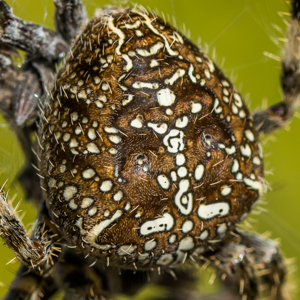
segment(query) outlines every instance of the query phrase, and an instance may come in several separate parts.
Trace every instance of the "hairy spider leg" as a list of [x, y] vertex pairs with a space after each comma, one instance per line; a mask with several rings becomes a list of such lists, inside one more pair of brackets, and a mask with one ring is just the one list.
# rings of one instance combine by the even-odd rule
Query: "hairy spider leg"
[[[0, 26], [2, 30], [0, 37], [0, 63], [1, 71], [0, 86], [1, 90], [0, 101], [0, 109], [10, 125], [16, 132], [27, 159], [27, 166], [19, 178], [28, 198], [32, 200], [39, 208], [43, 200], [39, 186], [39, 178], [36, 174], [38, 169], [30, 165], [37, 165], [38, 156], [36, 154], [36, 149], [31, 149], [32, 139], [32, 134], [36, 129], [36, 122], [41, 104], [49, 91], [54, 77], [56, 65], [65, 54], [71, 42], [76, 36], [86, 19], [86, 13], [81, 1], [58, 0], [54, 3], [56, 8], [55, 17], [56, 33], [42, 26], [21, 20], [13, 15], [10, 6], [4, 1], [0, 1]], [[50, 273], [60, 254], [60, 244], [57, 244], [57, 238], [55, 226], [50, 221], [46, 207], [42, 203], [42, 208], [40, 212], [38, 221], [30, 239], [23, 226], [17, 217], [15, 210], [7, 200], [5, 195], [1, 189], [0, 200], [0, 228], [1, 236], [9, 247], [13, 250], [24, 265], [20, 268], [5, 299], [30, 299], [40, 295], [45, 299], [49, 298], [57, 289]], [[18, 54], [15, 48], [25, 51], [28, 58], [20, 70], [15, 64], [14, 59]]]
[[254, 124], [258, 132], [265, 134], [281, 128], [287, 124], [291, 119], [299, 104], [300, 74], [300, 66], [299, 62], [300, 48], [300, 0], [292, 1], [292, 7], [290, 23], [288, 27], [287, 40], [286, 46], [283, 53], [282, 65], [281, 82], [283, 97], [283, 101], [272, 106], [265, 110], [259, 111], [254, 114]]
[[271, 299], [278, 300], [287, 299], [283, 286], [286, 280], [285, 263], [278, 249], [278, 244], [274, 241], [265, 239], [259, 236], [252, 235], [240, 230], [236, 229], [222, 242], [224, 243], [219, 250], [203, 254], [203, 256], [194, 256], [196, 263], [200, 258], [200, 263], [209, 265], [215, 268], [218, 276], [227, 284], [233, 285], [243, 300], [260, 299], [261, 296], [271, 297]]
[[13, 208], [11, 204], [7, 199], [2, 190], [0, 196], [0, 235], [7, 245], [16, 255], [19, 260], [25, 265], [30, 268], [36, 268], [36, 272], [42, 275], [48, 272], [52, 268], [61, 249], [58, 239], [59, 237], [55, 226], [48, 216], [46, 206], [44, 205], [40, 212], [39, 216], [31, 237], [29, 237], [23, 225], [17, 216], [16, 208]]

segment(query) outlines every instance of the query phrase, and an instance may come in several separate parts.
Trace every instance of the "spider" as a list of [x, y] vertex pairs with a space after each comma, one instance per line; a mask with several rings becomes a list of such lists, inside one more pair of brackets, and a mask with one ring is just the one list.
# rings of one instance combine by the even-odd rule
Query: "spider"
[[[284, 58], [282, 82], [285, 101], [251, 115], [235, 88], [208, 56], [162, 19], [140, 8], [110, 8], [99, 11], [98, 16], [86, 25], [86, 13], [80, 1], [56, 1], [56, 33], [36, 25], [21, 21], [14, 16], [5, 2], [1, 0], [1, 57], [2, 77], [1, 110], [15, 129], [22, 144], [27, 158], [35, 167], [28, 167], [21, 180], [29, 196], [40, 208], [37, 223], [30, 238], [2, 191], [1, 198], [1, 236], [23, 264], [5, 299], [49, 299], [59, 288], [66, 291], [65, 299], [93, 299], [108, 298], [117, 293], [133, 294], [146, 284], [149, 276], [151, 281], [172, 287], [168, 274], [178, 274], [174, 298], [183, 297], [180, 288], [190, 270], [176, 268], [183, 264], [196, 265], [211, 264], [216, 270], [216, 274], [244, 299], [255, 299], [264, 294], [280, 299], [284, 298], [283, 288], [286, 278], [286, 270], [276, 243], [240, 230], [236, 226], [252, 209], [263, 189], [263, 163], [258, 144], [259, 135], [272, 132], [288, 122], [297, 106], [298, 86], [297, 36], [293, 30], [298, 28], [299, 2], [294, 2], [288, 46]], [[12, 58], [16, 47], [26, 51], [28, 58], [20, 71], [14, 66]]]

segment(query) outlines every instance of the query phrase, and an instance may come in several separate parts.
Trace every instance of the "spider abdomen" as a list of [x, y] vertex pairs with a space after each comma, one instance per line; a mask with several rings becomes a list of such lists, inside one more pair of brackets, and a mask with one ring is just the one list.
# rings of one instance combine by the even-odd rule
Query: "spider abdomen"
[[41, 149], [40, 156], [45, 163], [40, 166], [48, 206], [54, 222], [58, 224], [65, 239], [98, 258], [109, 258], [111, 263], [121, 266], [149, 267], [154, 265], [165, 266], [175, 265], [184, 261], [187, 255], [204, 252], [214, 243], [219, 242], [234, 225], [248, 213], [262, 189], [263, 164], [258, 148], [258, 140], [248, 109], [232, 84], [206, 55], [175, 29], [156, 16], [136, 9], [119, 9], [110, 11], [90, 22], [74, 44], [70, 56], [58, 75], [55, 86], [44, 108], [40, 132]]

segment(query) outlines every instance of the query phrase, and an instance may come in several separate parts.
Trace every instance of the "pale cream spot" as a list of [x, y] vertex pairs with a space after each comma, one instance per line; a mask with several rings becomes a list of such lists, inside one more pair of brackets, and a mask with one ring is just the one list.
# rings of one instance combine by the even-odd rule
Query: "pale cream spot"
[[89, 143], [87, 146], [87, 150], [91, 153], [100, 153], [100, 152], [97, 146], [93, 143]]
[[60, 165], [60, 172], [63, 173], [66, 171], [66, 166], [64, 165]]
[[114, 155], [118, 153], [117, 149], [113, 148], [110, 148], [109, 151], [110, 154]]
[[95, 206], [93, 207], [92, 208], [88, 210], [88, 215], [91, 216], [95, 215], [97, 213], [97, 209]]
[[76, 210], [78, 207], [78, 205], [76, 204], [74, 199], [71, 199], [71, 200], [68, 205], [69, 205], [69, 206], [72, 210]]
[[70, 141], [69, 140], [71, 136], [69, 133], [65, 133], [63, 137], [64, 142]]
[[94, 80], [95, 84], [99, 84], [100, 83], [100, 79], [97, 75], [95, 78], [94, 76]]
[[120, 136], [114, 135], [110, 135], [109, 138], [110, 141], [116, 144], [119, 144], [122, 140]]
[[195, 170], [194, 176], [196, 181], [197, 181], [201, 180], [204, 174], [204, 172], [205, 168], [203, 164], [199, 164], [199, 166], [198, 164]]
[[101, 89], [104, 91], [107, 91], [109, 88], [109, 84], [108, 83], [104, 83], [101, 85]]
[[76, 139], [72, 138], [69, 145], [71, 149], [72, 148], [79, 146], [78, 145], [78, 141]]
[[96, 174], [94, 170], [92, 169], [87, 169], [83, 171], [82, 174], [83, 178], [85, 179], [89, 179], [91, 178]]
[[119, 131], [119, 130], [113, 127], [111, 127], [105, 126], [104, 129], [105, 132], [110, 133], [118, 133]]
[[175, 234], [171, 234], [169, 237], [168, 241], [170, 244], [174, 244], [175, 243], [177, 239], [177, 235]]
[[77, 112], [73, 112], [72, 114], [71, 112], [71, 119], [73, 122], [78, 120], [79, 116]]
[[97, 135], [96, 137], [96, 133], [94, 129], [92, 128], [91, 127], [88, 131], [88, 137], [92, 140], [96, 139]]
[[157, 179], [158, 182], [161, 187], [166, 190], [170, 187], [170, 183], [169, 180], [165, 174], [162, 174], [158, 176]]
[[77, 192], [78, 191], [76, 187], [74, 186], [67, 186], [64, 190], [63, 195], [66, 201], [68, 201], [72, 198], [74, 197], [74, 196]]
[[261, 161], [259, 157], [257, 156], [256, 155], [253, 159], [253, 164], [258, 165], [262, 164], [261, 163]]
[[231, 186], [227, 185], [223, 185], [221, 188], [221, 195], [223, 196], [227, 196], [231, 193], [232, 189]]
[[189, 220], [187, 220], [183, 223], [182, 227], [182, 231], [183, 233], [187, 233], [191, 231], [193, 229], [194, 225], [193, 221]]
[[207, 238], [209, 234], [208, 230], [205, 230], [200, 233], [199, 238], [200, 240], [204, 240], [207, 239]]
[[81, 90], [77, 95], [78, 98], [81, 99], [86, 99], [87, 97], [85, 90]]
[[113, 197], [114, 201], [120, 201], [123, 197], [123, 193], [120, 189]]
[[139, 119], [135, 119], [131, 121], [130, 125], [133, 127], [138, 128], [142, 128], [143, 124], [142, 123]]
[[108, 217], [110, 216], [110, 211], [109, 210], [105, 210], [103, 214], [103, 216], [107, 218]]
[[202, 109], [202, 107], [201, 103], [192, 102], [191, 111], [193, 114], [199, 113]]
[[111, 180], [107, 180], [103, 181], [100, 187], [100, 190], [103, 192], [107, 192], [111, 190], [112, 186], [113, 185]]
[[146, 242], [145, 243], [144, 247], [145, 251], [150, 251], [154, 249], [156, 247], [157, 243], [153, 238], [152, 240], [150, 240]]
[[160, 106], [171, 106], [175, 101], [176, 97], [173, 91], [168, 88], [164, 89], [161, 89], [161, 90], [157, 92], [157, 96], [158, 102]]
[[94, 201], [92, 198], [86, 197], [84, 198], [83, 198], [81, 206], [81, 208], [85, 209], [86, 208], [90, 206]]
[[51, 177], [49, 180], [48, 185], [51, 189], [52, 188], [56, 186], [56, 180], [55, 179]]
[[88, 118], [87, 117], [83, 117], [82, 119], [82, 123], [85, 124], [89, 123], [88, 122]]

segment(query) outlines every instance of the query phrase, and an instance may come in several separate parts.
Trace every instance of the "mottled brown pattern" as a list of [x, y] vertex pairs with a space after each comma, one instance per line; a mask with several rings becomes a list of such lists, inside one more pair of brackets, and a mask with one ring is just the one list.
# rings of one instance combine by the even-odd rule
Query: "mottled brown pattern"
[[[44, 163], [40, 166], [48, 205], [55, 221], [66, 238], [77, 245], [87, 254], [92, 250], [95, 257], [105, 259], [109, 257], [111, 263], [132, 267], [132, 263], [141, 268], [162, 264], [175, 265], [182, 262], [182, 251], [192, 254], [195, 250], [205, 252], [219, 242], [241, 217], [245, 217], [263, 189], [262, 178], [263, 174], [262, 159], [258, 151], [257, 136], [248, 111], [235, 88], [207, 56], [180, 33], [161, 19], [134, 9], [111, 11], [106, 15], [91, 21], [82, 35], [78, 37], [66, 63], [62, 68], [48, 102], [45, 106], [45, 117], [42, 121], [40, 133], [42, 148], [40, 155]], [[164, 222], [165, 229], [142, 235], [142, 225], [167, 215], [174, 220]], [[209, 219], [202, 218], [198, 208], [213, 203], [216, 207]], [[203, 164], [205, 168], [203, 177], [196, 179], [195, 171], [198, 164]], [[215, 211], [219, 206], [222, 202], [230, 211], [222, 216]], [[96, 232], [93, 245], [86, 237], [97, 226], [103, 228]], [[148, 252], [145, 242], [155, 239], [155, 246]], [[82, 208], [83, 199], [89, 197], [93, 203]], [[183, 164], [176, 164], [176, 157], [186, 156]], [[207, 229], [210, 234], [203, 240], [198, 236]], [[232, 171], [234, 160], [240, 165], [237, 171]], [[130, 249], [128, 255], [120, 250], [125, 245]], [[261, 162], [256, 166], [252, 161], [256, 155]], [[172, 243], [168, 240], [174, 232], [177, 240]], [[167, 264], [159, 261], [169, 257], [165, 255], [172, 255]], [[115, 202], [114, 197], [119, 192], [123, 197]], [[85, 177], [83, 172], [90, 169], [89, 178]], [[159, 182], [163, 174], [166, 186]], [[250, 131], [250, 141], [245, 134], [246, 130]], [[71, 188], [76, 188], [76, 192], [67, 193]], [[221, 226], [225, 227], [221, 232], [216, 231]], [[140, 259], [143, 252], [147, 260]], [[179, 199], [180, 204], [176, 204], [176, 195]], [[129, 96], [133, 99], [126, 103]], [[176, 194], [182, 191], [183, 196]], [[241, 147], [246, 147], [244, 153]], [[104, 181], [105, 188], [101, 190]]]

